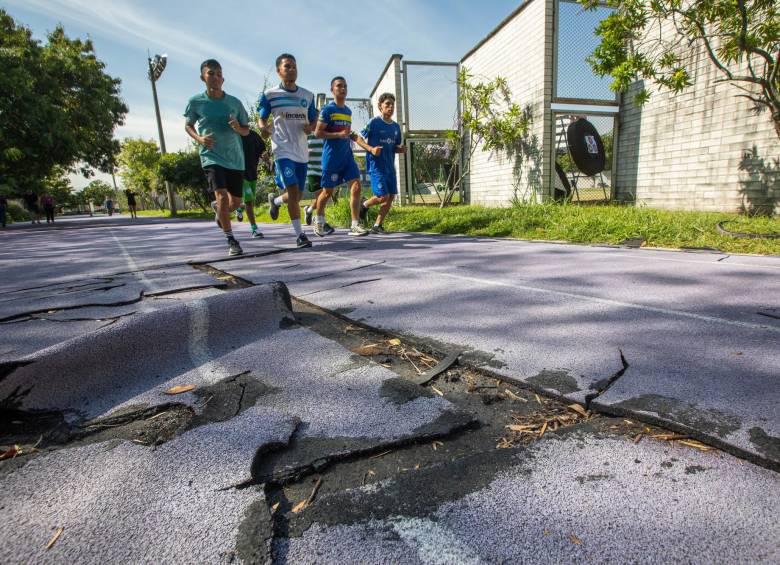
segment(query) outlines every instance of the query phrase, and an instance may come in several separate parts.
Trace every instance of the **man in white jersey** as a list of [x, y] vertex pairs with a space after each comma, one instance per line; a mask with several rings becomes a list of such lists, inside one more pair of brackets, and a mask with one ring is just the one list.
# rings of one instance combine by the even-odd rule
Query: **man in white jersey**
[[[287, 206], [292, 225], [297, 236], [296, 244], [299, 248], [312, 246], [302, 229], [299, 204], [301, 193], [305, 189], [309, 153], [307, 143], [307, 135], [313, 131], [316, 124], [317, 114], [313, 93], [297, 85], [297, 64], [294, 55], [285, 53], [276, 58], [276, 68], [281, 81], [280, 85], [266, 90], [262, 95], [258, 104], [258, 123], [262, 131], [270, 135], [275, 159], [276, 184], [287, 193]], [[282, 196], [274, 197], [269, 195], [270, 214], [272, 219], [278, 219], [278, 210], [285, 200]]]

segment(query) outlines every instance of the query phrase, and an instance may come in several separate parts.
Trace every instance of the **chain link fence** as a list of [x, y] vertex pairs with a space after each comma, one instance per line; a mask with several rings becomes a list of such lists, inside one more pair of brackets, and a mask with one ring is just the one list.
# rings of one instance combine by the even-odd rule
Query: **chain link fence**
[[421, 62], [404, 61], [403, 66], [406, 131], [410, 133], [419, 132], [430, 133], [451, 130], [455, 127], [458, 106], [457, 63]]
[[616, 94], [608, 88], [611, 80], [608, 76], [602, 78], [595, 75], [586, 60], [598, 45], [600, 40], [595, 34], [595, 30], [599, 23], [614, 11], [611, 7], [601, 6], [592, 11], [586, 11], [577, 1], [559, 0], [557, 14], [556, 36], [557, 46], [556, 52], [555, 83], [554, 97], [561, 99], [596, 100], [601, 101], [616, 101]]

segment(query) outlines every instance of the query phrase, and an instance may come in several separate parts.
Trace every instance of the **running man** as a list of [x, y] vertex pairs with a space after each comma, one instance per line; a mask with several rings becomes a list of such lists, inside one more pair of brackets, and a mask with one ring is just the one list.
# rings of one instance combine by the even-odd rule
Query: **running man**
[[362, 203], [360, 209], [360, 218], [362, 222], [366, 220], [369, 207], [380, 203], [380, 209], [376, 220], [370, 231], [374, 234], [381, 234], [386, 233], [382, 224], [391, 207], [398, 190], [395, 166], [395, 153], [405, 153], [406, 149], [402, 144], [402, 139], [400, 127], [392, 118], [395, 104], [395, 96], [389, 93], [384, 93], [379, 96], [378, 107], [380, 115], [371, 119], [355, 142], [366, 151], [367, 170], [370, 177], [374, 196]]
[[254, 214], [254, 206], [256, 198], [257, 174], [257, 168], [260, 160], [266, 149], [266, 144], [257, 132], [251, 130], [247, 136], [242, 137], [245, 168], [244, 172], [243, 189], [243, 208], [239, 207], [236, 211], [236, 217], [239, 222], [243, 221], [243, 211], [246, 210], [251, 229], [251, 234], [253, 238], [264, 238], [263, 234], [259, 231]]
[[[318, 211], [317, 201], [321, 193], [322, 159], [323, 145], [324, 141], [313, 135], [309, 135], [307, 141], [309, 149], [309, 157], [307, 175], [307, 187], [309, 191], [315, 195], [310, 205], [304, 208], [304, 216], [306, 225], [312, 225], [314, 213]], [[328, 224], [325, 220], [323, 204], [323, 212], [317, 214], [317, 224], [315, 224], [314, 233], [319, 236], [330, 235], [334, 233], [335, 229]], [[336, 194], [331, 194], [335, 203], [336, 200]], [[321, 224], [325, 228], [320, 230], [317, 226]], [[327, 197], [325, 203], [327, 203]]]
[[[331, 80], [331, 91], [334, 96], [334, 101], [327, 104], [321, 109], [316, 129], [316, 136], [324, 140], [322, 163], [323, 172], [321, 182], [322, 190], [318, 196], [316, 206], [318, 218], [318, 224], [315, 228], [315, 234], [324, 229], [324, 221], [325, 205], [336, 187], [346, 182], [350, 188], [351, 228], [348, 235], [357, 236], [364, 236], [368, 234], [367, 230], [359, 225], [359, 212], [361, 191], [360, 172], [353, 155], [351, 145], [352, 131], [351, 133], [352, 114], [351, 109], [346, 105], [347, 85], [345, 78], [338, 75]], [[319, 224], [319, 218], [322, 218], [322, 225]]]
[[201, 64], [200, 77], [206, 86], [206, 91], [191, 97], [185, 110], [185, 130], [199, 145], [201, 164], [208, 182], [208, 191], [216, 197], [212, 205], [215, 211], [217, 225], [221, 228], [228, 242], [230, 256], [244, 253], [231, 228], [230, 213], [240, 206], [243, 192], [244, 158], [241, 137], [249, 134], [249, 118], [244, 106], [237, 98], [226, 93], [222, 88], [224, 81], [221, 65], [215, 59], [208, 59]]
[[269, 214], [274, 221], [278, 218], [279, 207], [286, 201], [291, 223], [297, 237], [296, 244], [298, 248], [311, 247], [311, 243], [302, 230], [300, 215], [300, 197], [306, 185], [307, 167], [309, 155], [306, 137], [314, 130], [317, 115], [313, 93], [297, 85], [297, 63], [295, 57], [287, 52], [276, 58], [276, 69], [281, 81], [280, 85], [266, 90], [262, 95], [258, 104], [258, 124], [263, 133], [270, 134], [275, 161], [276, 184], [286, 193], [286, 197], [269, 195]]

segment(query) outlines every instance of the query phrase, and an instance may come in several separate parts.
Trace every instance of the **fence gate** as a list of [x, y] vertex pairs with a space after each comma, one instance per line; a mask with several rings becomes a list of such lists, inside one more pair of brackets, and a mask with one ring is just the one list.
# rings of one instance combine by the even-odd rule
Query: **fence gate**
[[[440, 203], [451, 167], [450, 152], [446, 137], [447, 132], [457, 129], [460, 101], [457, 80], [460, 64], [449, 62], [402, 61], [403, 112], [402, 131], [407, 148], [407, 157], [404, 161], [405, 189], [401, 195], [402, 203]], [[455, 196], [454, 201], [463, 201], [462, 189], [460, 194]]]

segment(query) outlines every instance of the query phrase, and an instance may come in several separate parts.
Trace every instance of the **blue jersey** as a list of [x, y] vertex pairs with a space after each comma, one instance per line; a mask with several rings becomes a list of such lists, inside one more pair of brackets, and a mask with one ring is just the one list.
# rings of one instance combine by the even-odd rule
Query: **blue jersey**
[[388, 123], [383, 120], [381, 116], [377, 116], [370, 120], [361, 133], [361, 135], [370, 146], [381, 146], [382, 150], [379, 156], [374, 156], [369, 152], [366, 153], [367, 170], [369, 174], [374, 173], [379, 173], [386, 174], [395, 172], [395, 147], [402, 144], [402, 140], [400, 127], [396, 122], [392, 121]]
[[[350, 139], [326, 139], [323, 144], [322, 161], [322, 168], [324, 173], [340, 171], [355, 161], [353, 156]], [[320, 110], [319, 120], [325, 124], [325, 131], [332, 133], [351, 129], [352, 119], [352, 112], [348, 106], [338, 107], [335, 102], [330, 102]]]

